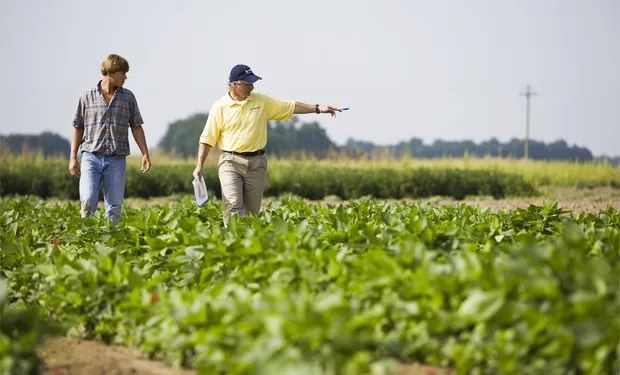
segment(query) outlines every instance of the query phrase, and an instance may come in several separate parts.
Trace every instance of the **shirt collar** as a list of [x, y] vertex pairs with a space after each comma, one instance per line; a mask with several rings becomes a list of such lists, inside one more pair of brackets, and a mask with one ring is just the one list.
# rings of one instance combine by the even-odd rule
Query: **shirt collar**
[[[103, 96], [103, 93], [101, 89], [101, 81], [100, 79], [94, 88], [95, 92], [96, 92]], [[120, 87], [116, 89], [115, 94], [120, 93], [121, 93], [123, 89], [124, 91], [124, 87]]]
[[242, 106], [246, 103], [251, 102], [253, 101], [255, 97], [254, 92], [251, 92], [250, 94], [245, 100], [241, 101], [237, 101], [233, 99], [230, 95], [230, 93], [228, 93], [224, 96], [225, 100], [225, 105], [229, 107], [232, 107], [236, 105]]

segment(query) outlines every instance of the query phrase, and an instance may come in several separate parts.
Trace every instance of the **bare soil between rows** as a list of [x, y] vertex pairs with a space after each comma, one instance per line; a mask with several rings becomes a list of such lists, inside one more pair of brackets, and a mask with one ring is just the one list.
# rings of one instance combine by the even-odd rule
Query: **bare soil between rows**
[[[63, 337], [55, 337], [47, 339], [37, 352], [45, 364], [44, 375], [155, 375], [176, 374], [180, 375], [195, 374], [194, 370], [174, 368], [164, 362], [152, 360], [135, 349], [109, 345], [102, 342]], [[559, 207], [575, 213], [586, 212], [595, 213], [611, 207], [620, 211], [620, 189], [604, 188], [585, 189], [569, 188], [555, 188], [535, 197], [517, 197], [497, 200], [490, 197], [469, 197], [463, 201], [440, 197], [414, 200], [417, 202], [444, 205], [466, 204], [496, 210], [505, 210], [519, 208], [526, 208], [531, 205], [543, 205], [549, 203], [557, 203]], [[434, 375], [449, 374], [450, 370], [417, 364], [401, 365], [395, 375]], [[129, 199], [127, 203], [132, 206], [142, 206], [150, 204], [163, 204], [170, 201], [157, 199], [151, 200], [133, 200]], [[338, 204], [339, 201], [326, 200], [318, 203]], [[266, 199], [266, 204], [271, 200]]]
[[[43, 345], [38, 351], [39, 356], [44, 362], [44, 375], [186, 375], [195, 374], [195, 370], [174, 368], [164, 362], [151, 360], [135, 349], [118, 346], [110, 345], [97, 341], [92, 341], [66, 337], [51, 337], [46, 339]], [[451, 374], [450, 370], [417, 364], [400, 365], [393, 375], [446, 375]]]
[[65, 337], [48, 337], [37, 351], [38, 355], [44, 361], [44, 375], [51, 375], [169, 375], [185, 375], [194, 374], [193, 370], [176, 369], [165, 363], [160, 361], [151, 360], [144, 354], [135, 349], [112, 345], [108, 345], [102, 342]]

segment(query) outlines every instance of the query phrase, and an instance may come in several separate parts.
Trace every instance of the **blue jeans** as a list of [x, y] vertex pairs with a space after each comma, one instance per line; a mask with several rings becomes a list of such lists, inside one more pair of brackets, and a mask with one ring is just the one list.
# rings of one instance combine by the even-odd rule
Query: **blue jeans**
[[126, 161], [124, 156], [110, 156], [93, 154], [88, 152], [83, 152], [81, 160], [81, 170], [79, 190], [80, 194], [81, 210], [81, 217], [91, 217], [97, 209], [101, 184], [103, 181], [103, 189], [106, 213], [106, 217], [114, 224], [119, 224], [121, 213], [121, 207], [124, 196], [125, 179]]

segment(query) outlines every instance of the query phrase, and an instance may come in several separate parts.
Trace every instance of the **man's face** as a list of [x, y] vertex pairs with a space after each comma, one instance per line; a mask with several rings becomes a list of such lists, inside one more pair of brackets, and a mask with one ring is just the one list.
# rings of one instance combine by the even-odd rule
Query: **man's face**
[[108, 75], [108, 77], [113, 86], [118, 87], [122, 87], [127, 78], [127, 76], [126, 72], [116, 72]]
[[252, 91], [254, 87], [254, 85], [250, 83], [248, 83], [241, 81], [237, 81], [232, 83], [232, 85], [235, 95], [241, 97], [245, 98], [249, 96]]

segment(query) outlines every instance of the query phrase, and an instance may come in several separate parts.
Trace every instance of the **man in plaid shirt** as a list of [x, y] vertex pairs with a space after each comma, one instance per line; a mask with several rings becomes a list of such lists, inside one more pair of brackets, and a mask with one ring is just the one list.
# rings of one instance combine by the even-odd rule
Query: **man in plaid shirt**
[[[123, 87], [129, 68], [128, 61], [119, 55], [111, 54], [101, 63], [102, 78], [95, 87], [85, 92], [80, 98], [74, 119], [69, 168], [71, 175], [80, 174], [80, 187], [81, 217], [91, 217], [97, 209], [100, 188], [102, 182], [107, 218], [116, 225], [120, 220], [122, 203], [124, 196], [126, 157], [129, 153], [128, 129], [131, 129], [132, 134], [142, 154], [142, 172], [147, 172], [151, 166], [148, 148], [142, 126], [143, 122], [134, 94]], [[82, 152], [81, 167], [76, 156], [80, 147]]]

